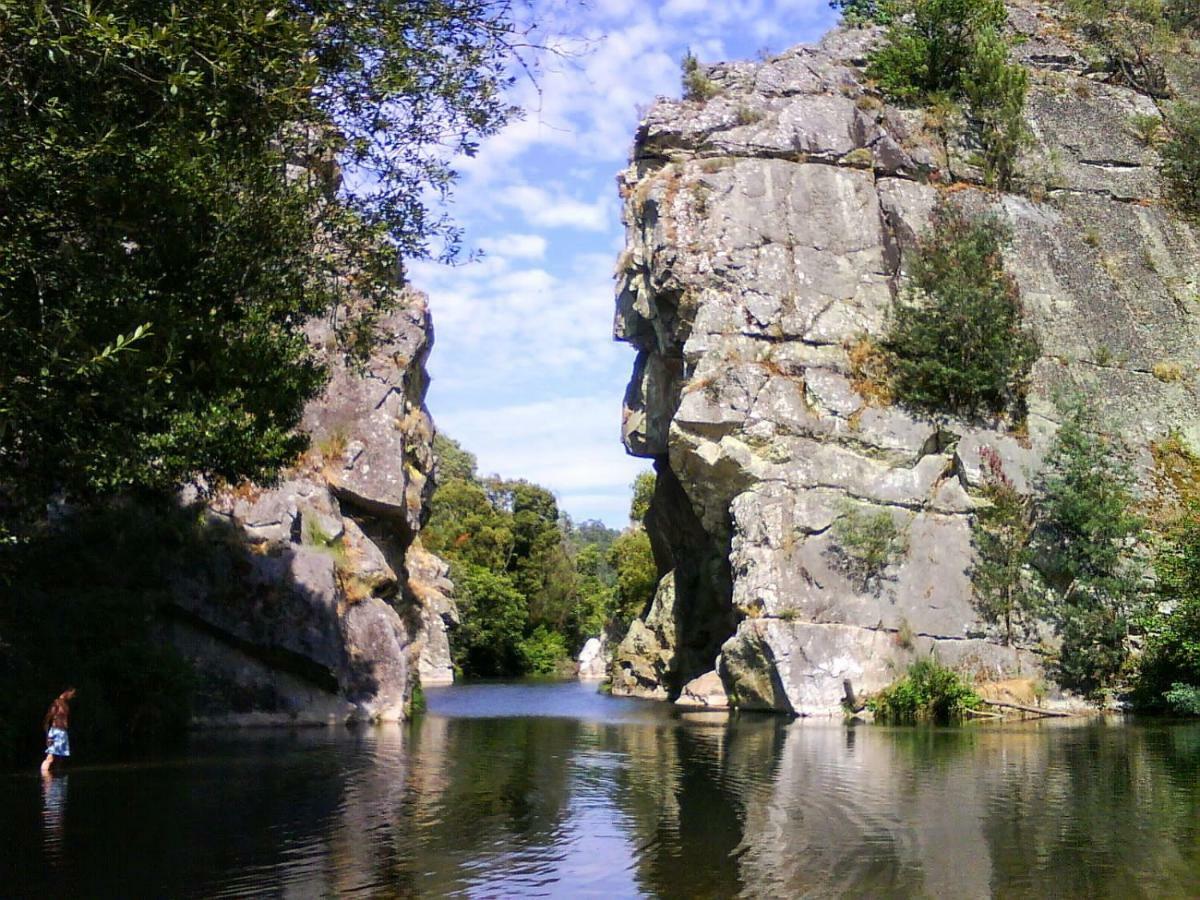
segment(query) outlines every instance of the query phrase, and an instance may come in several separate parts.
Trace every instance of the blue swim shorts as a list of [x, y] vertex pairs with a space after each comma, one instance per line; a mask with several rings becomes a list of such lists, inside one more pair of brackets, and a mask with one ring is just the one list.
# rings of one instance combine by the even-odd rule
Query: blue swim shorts
[[63, 728], [51, 727], [47, 734], [47, 747], [46, 752], [51, 755], [58, 757], [70, 757], [70, 752], [68, 732]]

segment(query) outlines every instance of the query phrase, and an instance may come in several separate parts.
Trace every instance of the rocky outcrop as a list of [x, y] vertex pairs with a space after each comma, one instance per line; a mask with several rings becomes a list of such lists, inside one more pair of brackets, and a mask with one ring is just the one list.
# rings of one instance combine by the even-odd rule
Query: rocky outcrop
[[324, 393], [305, 408], [302, 427], [311, 437], [311, 451], [274, 486], [241, 485], [202, 499], [209, 532], [226, 536], [223, 552], [209, 554], [204, 567], [181, 567], [167, 631], [199, 673], [201, 720], [224, 722], [328, 722], [352, 719], [395, 720], [404, 718], [413, 684], [452, 681], [446, 630], [456, 617], [446, 565], [423, 548], [418, 537], [431, 491], [433, 423], [423, 403], [428, 380], [424, 368], [433, 336], [424, 296], [407, 290], [378, 326], [379, 338], [365, 363], [350, 363], [339, 353], [328, 321], [312, 321], [307, 335], [332, 372]]
[[[994, 448], [1017, 487], [1028, 491], [1057, 425], [1056, 393], [1067, 387], [1089, 396], [1144, 469], [1150, 442], [1175, 428], [1192, 443], [1200, 439], [1200, 308], [1196, 304], [1200, 233], [1163, 203], [1156, 150], [1131, 135], [1130, 117], [1159, 115], [1156, 101], [1092, 67], [1097, 55], [1047, 7], [1025, 3], [1010, 9], [1010, 27], [1023, 35], [1014, 51], [1031, 70], [1027, 118], [1034, 141], [1021, 160], [1019, 189], [1001, 194], [984, 187], [968, 137], [947, 137], [921, 110], [888, 106], [871, 90], [862, 68], [878, 31], [848, 28], [764, 62], [717, 65], [706, 71], [717, 92], [709, 101], [658, 101], [640, 126], [630, 166], [620, 178], [628, 242], [618, 266], [616, 337], [638, 349], [622, 422], [628, 451], [654, 460], [659, 478], [648, 524], [663, 582], [653, 607], [614, 653], [613, 692], [676, 699], [686, 683], [716, 665], [733, 704], [803, 714], [839, 713], [846, 679], [862, 694], [883, 687], [916, 655], [935, 652], [942, 661], [994, 679], [1041, 673], [1041, 646], [1007, 646], [980, 620], [971, 604], [972, 524], [983, 447]], [[919, 415], [873, 398], [854, 362], [863, 338], [882, 334], [893, 299], [906, 283], [906, 259], [940, 197], [990, 213], [1010, 225], [1013, 237], [1005, 259], [1043, 349], [1029, 382], [1027, 425], [1022, 430]], [[831, 527], [848, 502], [886, 512], [907, 535], [907, 552], [867, 589], [839, 567]]]

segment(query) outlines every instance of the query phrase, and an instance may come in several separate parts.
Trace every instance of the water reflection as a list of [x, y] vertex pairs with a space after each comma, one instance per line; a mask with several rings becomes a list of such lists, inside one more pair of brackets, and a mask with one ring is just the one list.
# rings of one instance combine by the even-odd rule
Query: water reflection
[[69, 776], [47, 775], [42, 777], [42, 817], [43, 851], [47, 859], [52, 862], [58, 859], [63, 835], [65, 810]]
[[[992, 896], [1182, 897], [1200, 895], [1200, 726], [1038, 725], [933, 730], [853, 728], [760, 716], [734, 718], [681, 716], [662, 706], [594, 697], [573, 685], [444, 694], [420, 723], [404, 727], [236, 736], [199, 742], [186, 757], [156, 766], [80, 768], [72, 775], [70, 816], [65, 818], [65, 778], [30, 796], [25, 777], [0, 779], [0, 848], [0, 885], [13, 885], [12, 893], [241, 896], [261, 893], [354, 896], [975, 897]], [[43, 840], [31, 842], [21, 816], [41, 806]], [[530, 715], [485, 716], [492, 707]]]

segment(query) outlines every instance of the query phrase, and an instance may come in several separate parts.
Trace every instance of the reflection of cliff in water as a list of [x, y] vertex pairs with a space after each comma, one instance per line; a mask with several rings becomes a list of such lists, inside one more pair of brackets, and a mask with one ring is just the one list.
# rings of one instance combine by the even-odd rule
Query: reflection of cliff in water
[[808, 896], [1200, 897], [1200, 726], [1036, 725], [950, 729], [851, 728], [764, 716], [680, 716], [667, 707], [610, 701], [588, 709], [584, 718], [427, 716], [410, 724], [369, 729], [238, 735], [198, 742], [180, 759], [139, 766], [78, 767], [71, 776], [69, 803], [45, 797], [35, 777], [0, 778], [0, 883], [14, 895], [184, 895], [257, 894], [416, 896], [574, 896], [751, 897]]

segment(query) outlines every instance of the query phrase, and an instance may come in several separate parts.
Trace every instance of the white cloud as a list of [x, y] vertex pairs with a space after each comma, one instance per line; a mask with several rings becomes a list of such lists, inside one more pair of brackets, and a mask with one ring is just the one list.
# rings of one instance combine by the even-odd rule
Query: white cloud
[[479, 241], [479, 247], [488, 254], [503, 258], [509, 258], [539, 260], [544, 257], [547, 246], [547, 239], [541, 235], [513, 233], [494, 237], [484, 238]]
[[552, 192], [527, 184], [515, 184], [502, 189], [496, 197], [498, 202], [520, 213], [529, 224], [544, 228], [570, 227], [591, 231], [606, 231], [612, 226], [613, 201], [601, 196], [591, 203], [568, 196], [561, 192]]

